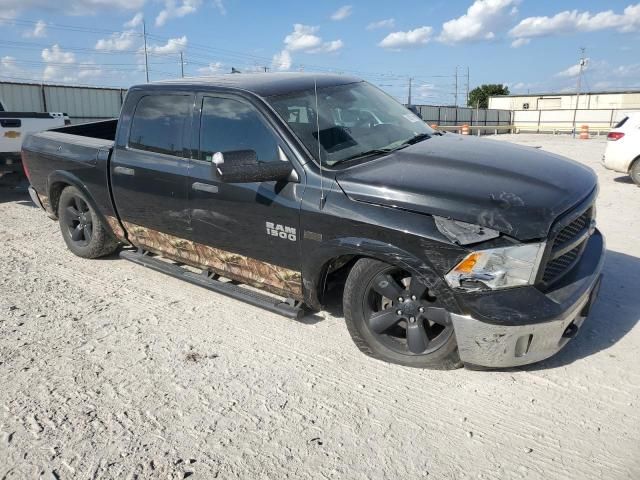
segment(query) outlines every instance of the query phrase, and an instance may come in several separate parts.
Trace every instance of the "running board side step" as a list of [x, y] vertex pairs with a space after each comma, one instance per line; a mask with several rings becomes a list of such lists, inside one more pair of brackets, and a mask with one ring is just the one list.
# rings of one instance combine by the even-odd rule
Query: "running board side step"
[[306, 313], [301, 302], [290, 299], [282, 300], [245, 288], [234, 282], [225, 282], [218, 280], [216, 274], [204, 270], [199, 275], [178, 265], [165, 262], [154, 258], [153, 254], [143, 250], [123, 250], [119, 253], [121, 258], [157, 271], [202, 287], [278, 314], [297, 320], [303, 317]]

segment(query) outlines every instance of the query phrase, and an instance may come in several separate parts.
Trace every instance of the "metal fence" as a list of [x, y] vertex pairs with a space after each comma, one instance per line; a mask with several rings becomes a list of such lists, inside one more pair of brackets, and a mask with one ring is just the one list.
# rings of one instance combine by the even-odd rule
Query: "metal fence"
[[35, 112], [60, 112], [68, 114], [73, 124], [118, 117], [127, 89], [73, 86], [61, 85], [24, 83], [0, 81], [0, 99], [8, 111]]
[[423, 120], [429, 124], [436, 124], [439, 126], [452, 126], [466, 124], [476, 126], [492, 126], [511, 125], [512, 114], [511, 110], [478, 109], [459, 107], [436, 106], [426, 105], [413, 105]]
[[519, 110], [513, 111], [513, 120], [514, 128], [521, 131], [550, 132], [572, 130], [574, 123], [574, 118], [578, 130], [581, 125], [587, 125], [590, 130], [594, 130], [601, 129], [605, 130], [612, 127], [626, 115], [624, 114], [634, 110], [632, 109], [580, 109], [576, 110], [568, 109], [555, 109], [553, 110]]

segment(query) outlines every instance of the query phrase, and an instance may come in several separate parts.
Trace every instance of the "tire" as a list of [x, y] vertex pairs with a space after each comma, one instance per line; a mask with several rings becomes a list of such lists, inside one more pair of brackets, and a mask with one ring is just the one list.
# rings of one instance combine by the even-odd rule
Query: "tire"
[[640, 186], [640, 157], [636, 159], [635, 159], [630, 168], [629, 173], [632, 180], [637, 186]]
[[80, 257], [89, 259], [101, 257], [112, 253], [118, 248], [118, 242], [104, 225], [81, 191], [75, 187], [71, 186], [65, 188], [61, 193], [58, 205], [58, 215], [61, 232], [67, 246], [71, 252]]
[[459, 357], [455, 335], [448, 315], [442, 315], [437, 299], [433, 298], [426, 287], [413, 279], [409, 273], [385, 263], [371, 259], [360, 259], [353, 267], [348, 276], [345, 286], [343, 300], [344, 312], [347, 328], [356, 346], [367, 355], [383, 361], [413, 367], [446, 370], [463, 367]]

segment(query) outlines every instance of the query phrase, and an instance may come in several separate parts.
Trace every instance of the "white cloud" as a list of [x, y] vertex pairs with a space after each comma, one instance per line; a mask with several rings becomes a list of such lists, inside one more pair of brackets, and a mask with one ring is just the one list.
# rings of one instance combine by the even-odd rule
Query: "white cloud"
[[48, 63], [59, 63], [70, 64], [75, 62], [75, 57], [74, 53], [70, 52], [66, 52], [61, 49], [57, 43], [50, 48], [52, 49], [47, 48], [43, 49], [41, 55], [44, 61]]
[[35, 25], [33, 30], [28, 31], [23, 34], [24, 37], [29, 38], [43, 38], [47, 36], [47, 32], [46, 30], [47, 24], [43, 20], [39, 20]]
[[291, 55], [289, 51], [285, 49], [278, 53], [273, 56], [272, 63], [272, 69], [282, 71], [289, 71], [292, 65], [292, 59]]
[[530, 39], [528, 38], [518, 38], [514, 40], [513, 40], [511, 44], [511, 47], [516, 48], [526, 45], [530, 43]]
[[146, 0], [69, 0], [63, 1], [41, 0], [2, 0], [2, 17], [7, 17], [11, 15], [16, 16], [23, 10], [41, 10], [75, 16], [82, 15], [94, 15], [102, 11], [123, 11], [140, 10], [144, 5]]
[[530, 38], [580, 32], [589, 32], [608, 29], [615, 29], [621, 32], [629, 32], [640, 30], [640, 3], [627, 6], [620, 15], [610, 10], [604, 11], [593, 14], [587, 11], [581, 12], [577, 10], [563, 11], [551, 17], [546, 16], [530, 17], [524, 19], [509, 31], [509, 36], [516, 38]]
[[94, 48], [97, 50], [110, 51], [124, 51], [133, 49], [138, 42], [137, 41], [139, 35], [133, 31], [126, 31], [119, 34], [115, 33], [110, 37], [106, 39], [99, 39]]
[[74, 53], [70, 52], [64, 52], [61, 48], [56, 44], [49, 48], [42, 49], [41, 56], [46, 64], [43, 74], [43, 80], [72, 81], [74, 77], [66, 72], [73, 72], [64, 66], [75, 64], [76, 61]]
[[387, 28], [391, 28], [395, 27], [395, 19], [393, 18], [388, 18], [390, 19], [386, 19], [374, 22], [368, 24], [366, 28], [367, 30], [371, 30]]
[[218, 10], [221, 15], [226, 15], [227, 12], [222, 0], [213, 0], [213, 3], [214, 5]]
[[223, 63], [218, 61], [219, 62], [210, 63], [208, 66], [199, 68], [197, 69], [198, 73], [202, 74], [203, 75], [209, 75], [218, 74], [222, 72], [224, 65]]
[[335, 21], [340, 21], [345, 19], [351, 15], [353, 9], [351, 5], [346, 5], [341, 7], [331, 15], [331, 19]]
[[344, 44], [341, 39], [325, 42], [317, 33], [320, 27], [300, 24], [294, 24], [294, 31], [285, 37], [284, 41], [286, 50], [290, 52], [299, 51], [303, 51], [309, 53], [323, 53], [334, 52], [342, 48]]
[[420, 46], [428, 43], [431, 39], [433, 28], [429, 26], [424, 26], [414, 29], [414, 30], [394, 32], [386, 36], [378, 45], [383, 48], [393, 49], [397, 49]]
[[164, 26], [168, 20], [174, 18], [181, 18], [187, 15], [195, 13], [201, 5], [202, 0], [181, 0], [180, 5], [174, 0], [165, 0], [165, 8], [157, 15], [155, 22], [156, 26]]
[[0, 18], [0, 25], [2, 25], [7, 22], [9, 22], [14, 19], [18, 16], [20, 12], [16, 9], [3, 9], [2, 12], [2, 18]]
[[294, 31], [285, 37], [284, 42], [289, 51], [307, 50], [319, 47], [323, 40], [315, 34], [320, 28], [316, 26], [309, 26], [301, 24], [294, 24]]
[[161, 54], [175, 54], [185, 50], [188, 44], [188, 40], [186, 36], [183, 36], [179, 38], [173, 38], [169, 39], [165, 45], [152, 45], [148, 47], [148, 51], [152, 53]]
[[11, 56], [5, 56], [0, 59], [0, 67], [5, 70], [12, 72], [19, 70], [19, 69], [16, 64], [16, 58]]
[[343, 40], [335, 40], [333, 41], [325, 42], [319, 47], [308, 51], [308, 53], [328, 53], [337, 51], [341, 49], [344, 45]]
[[142, 12], [138, 12], [133, 18], [125, 23], [124, 26], [126, 28], [132, 29], [137, 27], [141, 25], [144, 19], [144, 16]]
[[[556, 77], [565, 78], [572, 78], [578, 76], [581, 70], [580, 63], [573, 65], [562, 71], [555, 74]], [[582, 68], [584, 72], [588, 67], [588, 60], [590, 59], [585, 59], [585, 63]]]
[[518, 12], [516, 6], [520, 0], [475, 0], [464, 15], [448, 21], [443, 24], [441, 33], [438, 38], [440, 42], [451, 44], [468, 41], [479, 40], [490, 40], [496, 37], [495, 31], [504, 24], [509, 17], [514, 15]]

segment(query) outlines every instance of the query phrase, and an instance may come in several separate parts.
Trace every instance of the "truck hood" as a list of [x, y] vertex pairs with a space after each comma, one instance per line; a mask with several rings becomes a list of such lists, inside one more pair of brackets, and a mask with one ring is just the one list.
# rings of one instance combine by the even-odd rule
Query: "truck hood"
[[336, 180], [347, 196], [353, 200], [451, 218], [493, 229], [523, 241], [546, 237], [553, 222], [562, 214], [588, 196], [597, 187], [597, 178], [591, 169], [567, 158], [532, 148], [503, 142], [451, 134], [434, 137], [372, 161], [355, 166], [338, 173]]

